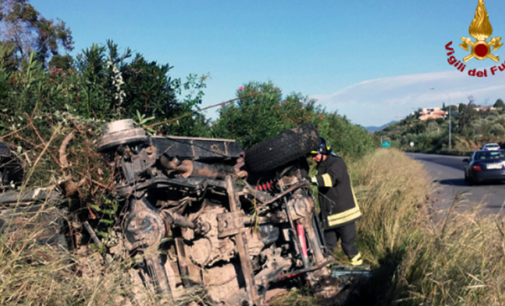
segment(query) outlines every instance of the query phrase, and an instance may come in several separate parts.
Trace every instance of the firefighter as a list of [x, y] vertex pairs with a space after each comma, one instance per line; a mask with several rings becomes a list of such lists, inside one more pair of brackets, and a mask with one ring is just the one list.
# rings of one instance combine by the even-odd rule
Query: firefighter
[[311, 177], [312, 184], [318, 186], [318, 197], [320, 208], [320, 216], [324, 226], [324, 236], [327, 248], [333, 253], [339, 239], [341, 240], [341, 245], [344, 252], [350, 259], [350, 264], [356, 266], [362, 264], [361, 255], [355, 244], [356, 236], [356, 227], [355, 223], [362, 215], [352, 188], [350, 179], [345, 162], [341, 157], [336, 155], [323, 137], [321, 137], [321, 143], [317, 150], [311, 152], [311, 157], [317, 164], [318, 175]]

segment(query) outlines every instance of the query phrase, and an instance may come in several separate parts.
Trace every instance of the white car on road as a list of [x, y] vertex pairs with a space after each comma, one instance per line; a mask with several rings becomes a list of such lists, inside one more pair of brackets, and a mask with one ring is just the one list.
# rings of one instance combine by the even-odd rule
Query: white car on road
[[485, 151], [496, 150], [500, 150], [501, 148], [499, 144], [495, 143], [488, 143], [484, 144], [481, 150], [487, 150]]

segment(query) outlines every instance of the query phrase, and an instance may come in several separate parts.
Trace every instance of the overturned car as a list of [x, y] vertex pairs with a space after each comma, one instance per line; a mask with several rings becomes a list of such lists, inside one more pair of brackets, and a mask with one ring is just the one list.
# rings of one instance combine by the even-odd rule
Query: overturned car
[[[339, 289], [327, 266], [334, 258], [324, 247], [323, 236], [308, 178], [309, 167], [305, 155], [319, 146], [319, 135], [313, 125], [305, 124], [282, 133], [243, 152], [234, 140], [163, 136], [148, 136], [142, 128], [135, 128], [132, 120], [127, 119], [106, 124], [96, 148], [115, 171], [113, 194], [120, 205], [119, 218], [121, 225], [117, 235], [120, 239], [118, 251], [136, 260], [134, 277], [138, 283], [175, 300], [184, 295], [187, 289], [197, 286], [204, 287], [211, 302], [224, 305], [264, 305], [267, 290], [292, 282], [309, 285], [316, 294], [324, 298], [329, 298], [337, 294]], [[0, 203], [6, 204], [13, 201], [13, 193], [0, 194]]]

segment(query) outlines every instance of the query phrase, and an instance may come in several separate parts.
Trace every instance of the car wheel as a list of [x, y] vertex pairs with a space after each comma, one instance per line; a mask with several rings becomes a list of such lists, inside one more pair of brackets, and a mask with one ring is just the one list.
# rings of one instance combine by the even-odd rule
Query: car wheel
[[305, 123], [293, 129], [285, 131], [274, 137], [264, 141], [252, 147], [246, 151], [245, 158], [245, 162], [249, 171], [255, 173], [272, 170], [306, 155], [312, 151], [317, 149], [320, 143], [319, 135], [316, 128], [310, 123]]

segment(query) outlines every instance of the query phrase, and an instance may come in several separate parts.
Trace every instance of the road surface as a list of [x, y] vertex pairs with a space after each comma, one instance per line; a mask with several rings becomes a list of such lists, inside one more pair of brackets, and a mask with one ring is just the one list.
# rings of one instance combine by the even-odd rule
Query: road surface
[[435, 197], [434, 208], [445, 210], [450, 207], [454, 200], [455, 196], [462, 195], [458, 204], [460, 209], [474, 205], [482, 205], [484, 214], [495, 214], [500, 213], [505, 214], [505, 183], [501, 182], [484, 183], [476, 186], [468, 186], [464, 179], [464, 169], [467, 164], [462, 160], [466, 157], [425, 154], [419, 154], [405, 153], [409, 157], [422, 162], [425, 168], [435, 184], [434, 199]]

